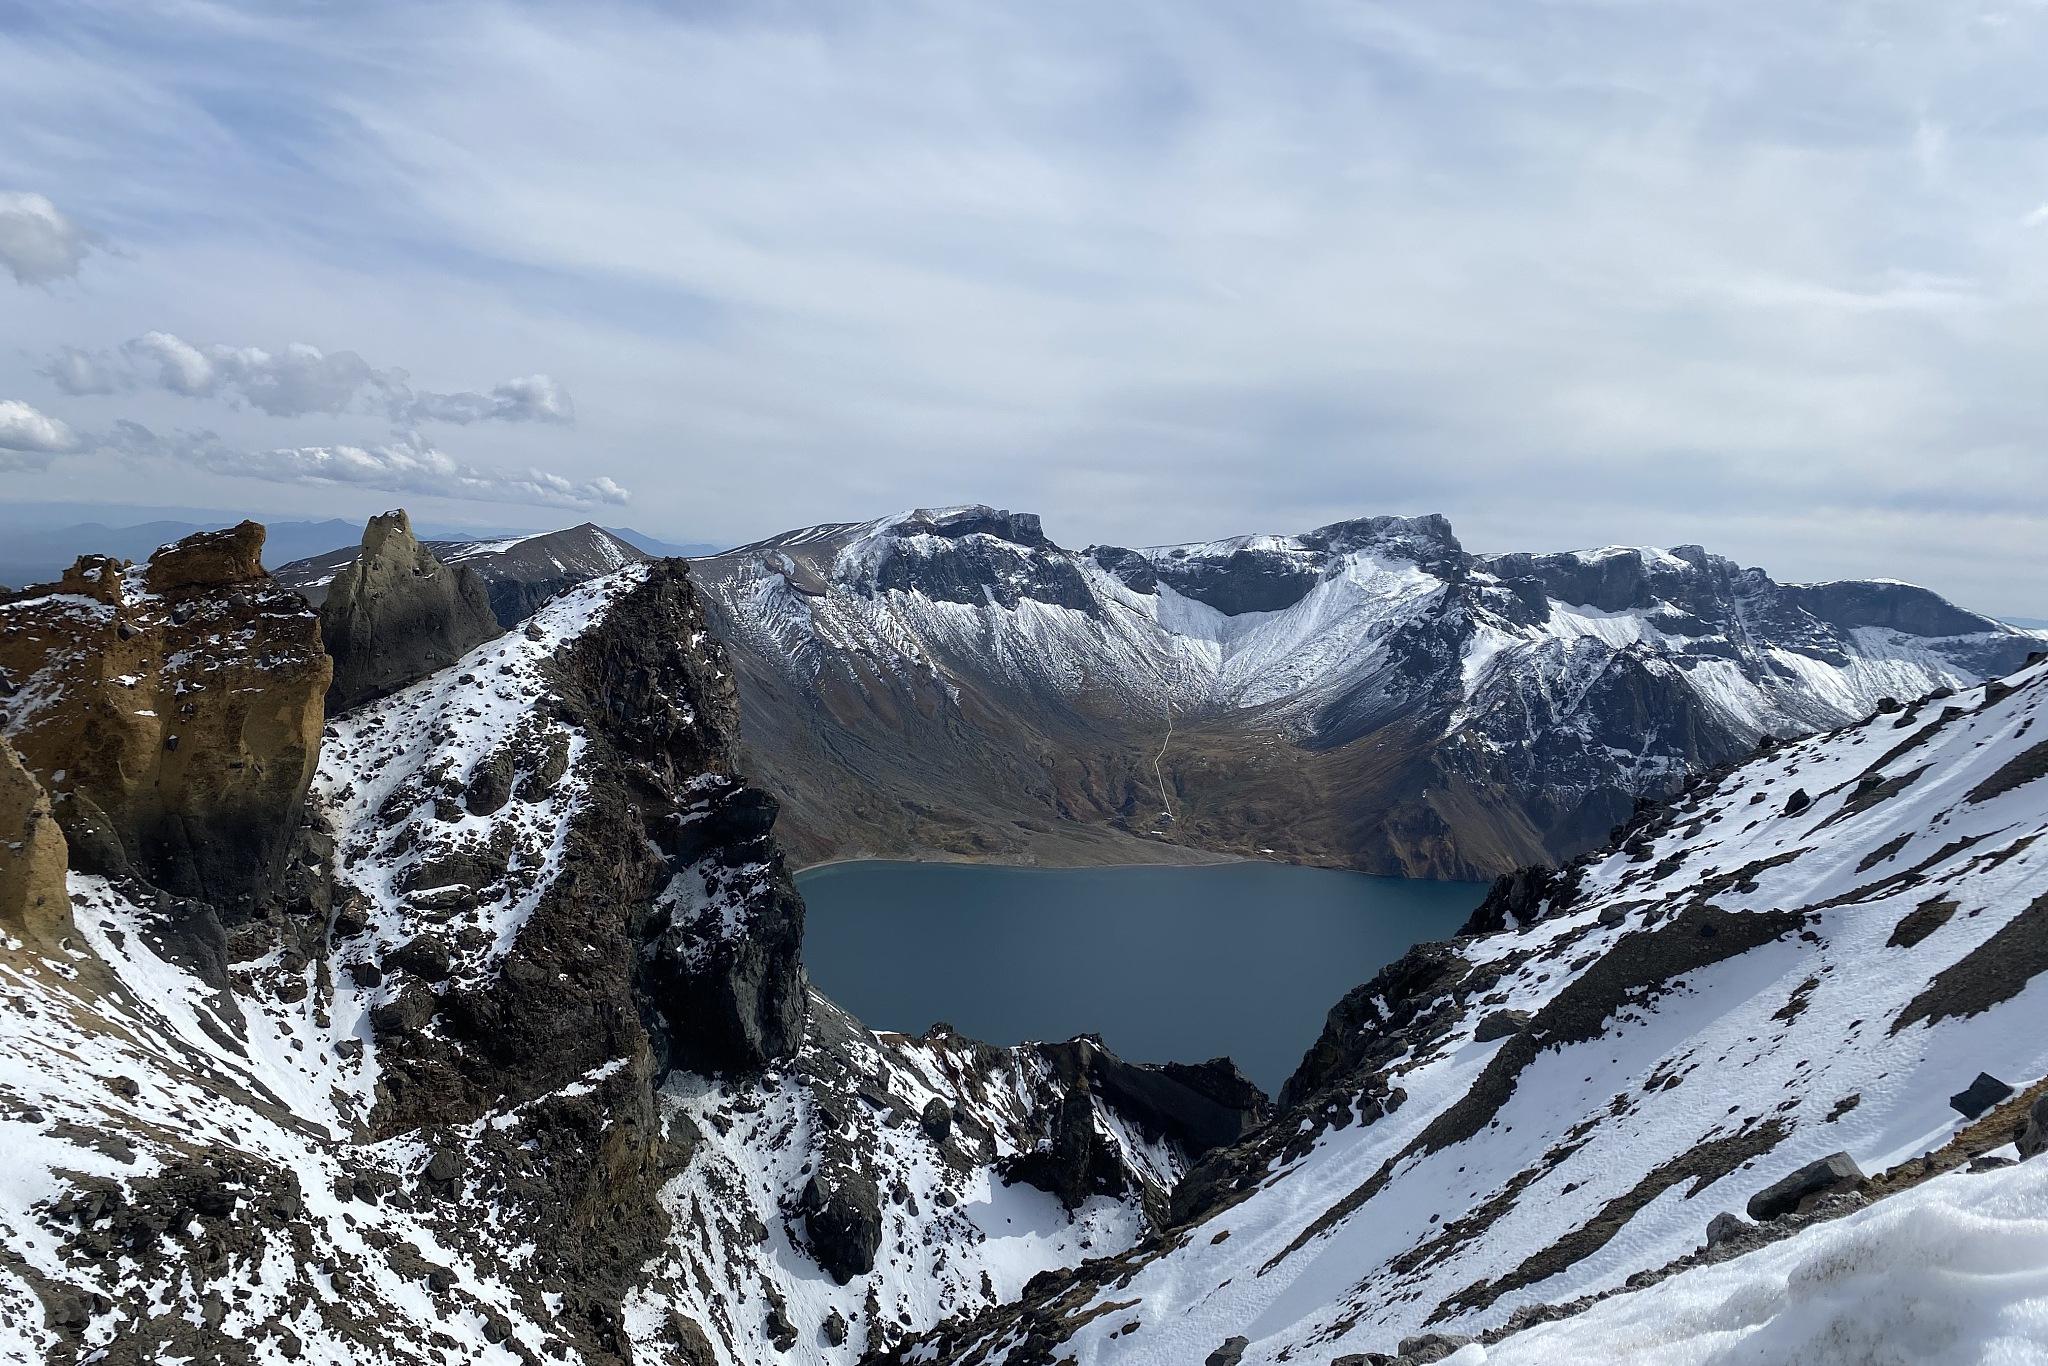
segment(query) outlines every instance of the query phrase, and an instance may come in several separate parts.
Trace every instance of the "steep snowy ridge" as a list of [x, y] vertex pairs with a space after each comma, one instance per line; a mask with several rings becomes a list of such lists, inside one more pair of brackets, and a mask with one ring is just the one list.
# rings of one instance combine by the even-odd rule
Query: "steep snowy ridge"
[[[775, 806], [731, 770], [732, 677], [678, 561], [636, 563], [558, 594], [527, 622], [436, 673], [329, 721], [281, 882], [258, 884], [222, 936], [217, 907], [163, 893], [140, 863], [117, 875], [69, 872], [70, 916], [26, 919], [0, 888], [0, 1362], [572, 1362], [744, 1366], [779, 1358], [849, 1364], [945, 1317], [1013, 1298], [1033, 1274], [1133, 1246], [1166, 1218], [1170, 1191], [1199, 1155], [1246, 1132], [1266, 1102], [1231, 1066], [1131, 1067], [1087, 1039], [998, 1050], [937, 1030], [922, 1039], [872, 1034], [807, 988], [798, 956], [803, 912], [770, 834]], [[267, 605], [274, 590], [255, 563], [260, 530], [238, 561], [256, 580], [193, 591]], [[317, 709], [326, 671], [283, 675]]]
[[[1470, 1349], [1459, 1361], [1629, 1359], [1616, 1344], [1671, 1348], [1661, 1360], [1974, 1361], [1983, 1336], [2033, 1331], [2016, 1360], [2041, 1360], [2048, 1309], [2038, 1269], [1951, 1312], [1902, 1248], [1875, 1256], [1871, 1230], [1948, 1226], [1966, 1210], [2035, 1269], [2048, 1207], [2048, 1168], [2032, 1162], [2008, 1177], [1962, 1171], [1969, 1160], [2008, 1146], [2048, 1081], [2048, 845], [2048, 662], [2006, 679], [1930, 696], [1862, 723], [1783, 745], [1716, 774], [1634, 823], [1617, 846], [1556, 873], [1505, 880], [1475, 918], [1476, 937], [1418, 949], [1340, 1003], [1266, 1129], [1201, 1163], [1175, 1197], [1178, 1224], [1159, 1247], [1104, 1261], [996, 1313], [938, 1331], [900, 1359], [965, 1363], [1198, 1361], [1240, 1336], [1246, 1365], [1388, 1352], [1420, 1332], [1498, 1333], [1673, 1269], [1642, 1310], [1612, 1299], [1586, 1319]], [[1780, 1178], [1839, 1151], [1866, 1174], [1805, 1215], [1731, 1233], [1723, 1254], [1801, 1229], [1747, 1270], [1698, 1252], [1717, 1213], [1783, 1214], [1750, 1202]], [[1925, 1313], [1903, 1346], [1861, 1356], [1841, 1345], [1882, 1340], [1857, 1320], [1883, 1292], [1865, 1281], [1829, 1303], [1826, 1286], [1889, 1273]], [[1988, 1263], [1958, 1233], [1938, 1232], [1924, 1249], [1929, 1275], [1981, 1276]], [[1999, 1080], [1979, 1116], [1951, 1105], [1983, 1072]], [[1705, 1346], [1655, 1316], [1655, 1305], [1686, 1305]], [[1879, 1207], [1839, 1228], [1824, 1221], [1869, 1199]]]
[[[1761, 735], [1801, 736], [1867, 716], [1882, 699], [1971, 684], [2012, 669], [2041, 638], [1957, 609], [1927, 591], [1889, 582], [1783, 585], [1693, 547], [1482, 556], [1466, 553], [1442, 517], [1366, 518], [1295, 536], [1251, 536], [1199, 545], [1066, 551], [1029, 515], [969, 505], [799, 531], [697, 562], [709, 604], [737, 658], [753, 764], [788, 805], [787, 835], [805, 859], [859, 852], [1095, 860], [1261, 851], [1388, 872], [1467, 877], [1569, 856], [1597, 842], [1639, 796], [1668, 794], [1687, 774], [1743, 754]], [[1162, 825], [1149, 765], [1173, 725], [1165, 761], [1180, 820]], [[1320, 798], [1305, 822], [1282, 796], [1305, 783]]]

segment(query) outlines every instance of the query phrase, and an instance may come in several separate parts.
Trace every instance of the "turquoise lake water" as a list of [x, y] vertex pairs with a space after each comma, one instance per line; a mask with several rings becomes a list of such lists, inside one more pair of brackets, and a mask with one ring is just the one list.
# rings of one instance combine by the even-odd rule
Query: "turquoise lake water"
[[999, 1044], [1096, 1032], [1119, 1054], [1134, 1061], [1197, 1061], [1228, 1054], [1269, 1094], [1277, 1090], [1318, 1034], [1330, 1005], [1418, 941], [1448, 938], [1483, 897], [1485, 884], [1416, 881], [1259, 862], [1187, 867], [1049, 869], [862, 861], [821, 867], [798, 877], [809, 908], [804, 958], [817, 985], [873, 1028], [918, 1033], [940, 1019], [971, 1036]]

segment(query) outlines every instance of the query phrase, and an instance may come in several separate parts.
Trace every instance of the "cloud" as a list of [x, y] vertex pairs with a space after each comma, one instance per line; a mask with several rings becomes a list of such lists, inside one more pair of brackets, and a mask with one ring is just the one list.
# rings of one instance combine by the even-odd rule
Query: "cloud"
[[393, 405], [393, 417], [398, 420], [437, 421], [459, 424], [488, 420], [520, 422], [572, 422], [575, 410], [569, 395], [548, 375], [538, 374], [508, 381], [494, 387], [489, 394], [465, 393], [441, 394], [426, 392], [410, 394], [408, 400]]
[[575, 411], [570, 394], [554, 379], [542, 373], [504, 381], [485, 393], [414, 390], [404, 369], [374, 369], [354, 350], [326, 352], [307, 343], [292, 343], [278, 353], [251, 346], [193, 343], [167, 331], [152, 331], [124, 343], [115, 354], [66, 347], [39, 371], [69, 395], [104, 394], [120, 389], [155, 388], [189, 398], [214, 398], [282, 418], [353, 411], [382, 412], [403, 427], [429, 421], [464, 425], [480, 421], [572, 423]]
[[[1998, 0], [1995, 42], [1983, 7], [1748, 0], [1431, 6], [1292, 0], [1248, 10], [1227, 0], [892, 6], [639, 4], [295, 7], [221, 0], [165, 9], [73, 5], [32, 28], [0, 26], [5, 173], [67, 204], [100, 205], [138, 250], [119, 301], [94, 296], [92, 325], [42, 312], [40, 342], [138, 336], [347, 340], [380, 376], [385, 357], [432, 357], [449, 395], [365, 387], [345, 407], [408, 425], [491, 422], [493, 463], [561, 469], [546, 426], [489, 381], [542, 368], [573, 379], [579, 428], [658, 530], [734, 538], [901, 506], [979, 498], [1040, 511], [1060, 540], [1148, 541], [1298, 528], [1361, 512], [1443, 510], [1482, 549], [1694, 539], [1787, 576], [1918, 576], [1983, 607], [2048, 617], [2048, 388], [2048, 214], [2031, 231], [2048, 7]], [[210, 399], [232, 449], [273, 445], [257, 403], [216, 377]], [[169, 463], [134, 478], [168, 501], [185, 470]], [[28, 379], [0, 354], [0, 393]], [[1911, 537], [1886, 511], [1919, 508]]]
[[36, 372], [52, 381], [61, 392], [74, 396], [110, 395], [117, 389], [117, 377], [101, 356], [67, 345]]
[[605, 475], [582, 480], [539, 469], [495, 470], [464, 462], [442, 451], [416, 433], [402, 434], [385, 443], [366, 445], [337, 444], [257, 449], [235, 448], [207, 431], [163, 437], [137, 422], [121, 420], [100, 444], [131, 457], [171, 459], [214, 473], [275, 483], [352, 487], [474, 501], [571, 508], [626, 504], [631, 496], [627, 489]]
[[85, 256], [93, 249], [93, 237], [77, 226], [44, 195], [26, 192], [0, 192], [0, 261], [21, 285], [44, 285], [76, 275]]
[[2023, 222], [2025, 226], [2032, 228], [2048, 226], [2048, 204], [2044, 204], [2034, 209], [2024, 217]]
[[0, 470], [40, 469], [48, 465], [54, 456], [78, 450], [81, 444], [80, 438], [68, 425], [18, 400], [0, 400]]

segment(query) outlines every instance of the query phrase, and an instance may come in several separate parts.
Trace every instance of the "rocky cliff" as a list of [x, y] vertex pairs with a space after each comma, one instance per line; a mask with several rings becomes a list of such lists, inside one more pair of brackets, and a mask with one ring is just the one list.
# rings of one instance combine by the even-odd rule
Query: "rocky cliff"
[[1034, 515], [970, 506], [803, 529], [696, 562], [714, 620], [734, 653], [752, 766], [785, 803], [785, 837], [800, 861], [860, 855], [1092, 863], [1259, 855], [1425, 877], [1489, 877], [1529, 863], [1556, 863], [1599, 844], [1641, 796], [1664, 797], [1695, 773], [1746, 754], [1761, 735], [1800, 736], [1866, 716], [1883, 700], [1968, 685], [2016, 667], [2041, 640], [1897, 583], [1784, 584], [1696, 547], [1476, 556], [1440, 516], [1356, 518], [1300, 534], [1148, 548], [1057, 546]]
[[[257, 569], [258, 528], [166, 549], [145, 568], [98, 562], [0, 605], [9, 735], [29, 761], [0, 767], [0, 1148], [17, 1158], [0, 1197], [0, 1361], [524, 1361], [753, 1364], [804, 1345], [805, 1359], [845, 1363], [935, 1322], [1018, 1294], [1032, 1274], [1147, 1237], [1187, 1164], [1255, 1119], [1263, 1099], [1229, 1068], [1137, 1068], [1087, 1042], [996, 1050], [941, 1032], [923, 1040], [869, 1033], [808, 989], [801, 961], [802, 909], [773, 836], [774, 804], [736, 772], [733, 674], [679, 561], [634, 564], [559, 594], [519, 628], [319, 726], [328, 673], [311, 613]], [[215, 781], [151, 758], [169, 715], [215, 750]], [[236, 862], [211, 857], [229, 837], [253, 843]]]
[[392, 692], [451, 663], [499, 632], [485, 585], [471, 568], [445, 565], [413, 536], [408, 515], [401, 509], [371, 518], [355, 559], [336, 572], [319, 606], [322, 643], [335, 662], [335, 675], [326, 703], [333, 714]]
[[203, 900], [235, 923], [246, 919], [283, 878], [288, 847], [303, 824], [302, 804], [318, 761], [323, 705], [331, 671], [313, 615], [298, 596], [277, 587], [261, 569], [262, 527], [247, 522], [231, 530], [198, 534], [158, 552], [143, 566], [86, 556], [57, 583], [0, 596], [0, 729], [47, 792], [76, 866], [105, 876], [138, 878], [169, 894]]
[[23, 765], [10, 743], [0, 738], [0, 934], [51, 950], [72, 931], [70, 908], [66, 886], [67, 846], [41, 785]]
[[[529, 536], [481, 540], [435, 540], [422, 543], [439, 563], [474, 574], [484, 585], [492, 613], [500, 625], [509, 628], [529, 616], [550, 599], [572, 587], [651, 558], [624, 539], [592, 523]], [[279, 582], [302, 593], [312, 603], [322, 607], [342, 573], [361, 558], [361, 549], [350, 547], [285, 563], [274, 572]]]

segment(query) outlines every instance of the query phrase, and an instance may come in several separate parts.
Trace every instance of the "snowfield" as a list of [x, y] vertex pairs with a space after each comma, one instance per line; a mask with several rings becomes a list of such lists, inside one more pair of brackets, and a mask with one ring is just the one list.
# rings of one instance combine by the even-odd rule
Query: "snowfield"
[[[1934, 1175], [2005, 1144], [2048, 1073], [2048, 910], [2048, 663], [2003, 681], [1925, 700], [1863, 724], [1782, 746], [1705, 782], [1631, 832], [1618, 848], [1556, 879], [1528, 916], [1403, 976], [1400, 963], [1334, 1017], [1324, 1042], [1360, 1061], [1293, 1084], [1299, 1125], [1242, 1149], [1201, 1216], [1156, 1251], [1081, 1280], [1054, 1299], [1062, 1353], [1084, 1364], [1195, 1361], [1242, 1335], [1247, 1366], [1390, 1351], [1414, 1333], [1501, 1331], [1541, 1308], [1614, 1293], [1697, 1252], [1710, 1221], [1806, 1163], [1845, 1151], [1888, 1197], [1855, 1223], [1815, 1225], [1770, 1250], [1716, 1268], [1679, 1270], [1666, 1285], [1567, 1322], [1486, 1350], [1501, 1360], [1633, 1360], [1602, 1345], [1673, 1330], [1654, 1304], [1691, 1305], [1704, 1335], [1653, 1361], [1966, 1360], [2002, 1334], [2009, 1347], [2040, 1323], [2043, 1270], [2031, 1269], [2048, 1170]], [[1927, 1310], [1918, 1334], [1827, 1328], [1823, 1317], [1883, 1298], [1886, 1277], [1909, 1298], [1955, 1301], [1948, 1320]], [[1008, 1361], [1021, 1331], [997, 1315], [971, 1354], [969, 1330], [935, 1336], [913, 1360]], [[1983, 1071], [2019, 1092], [1973, 1125], [1949, 1103]], [[1996, 1256], [1961, 1233], [1975, 1219], [2017, 1257], [2009, 1278], [1987, 1277]], [[1766, 1349], [1803, 1333], [1838, 1342], [1834, 1357]]]
[[2048, 1361], [2048, 1164], [2030, 1162], [2013, 1169], [1945, 1176], [1841, 1220], [1719, 1266], [1690, 1271], [1645, 1290], [1612, 1298], [1571, 1319], [1530, 1328], [1487, 1348], [1473, 1345], [1451, 1359], [1465, 1366], [1576, 1366], [1589, 1362], [1626, 1362], [1638, 1366], [1728, 1366], [1769, 1361], [1814, 1366], [2031, 1366]]

